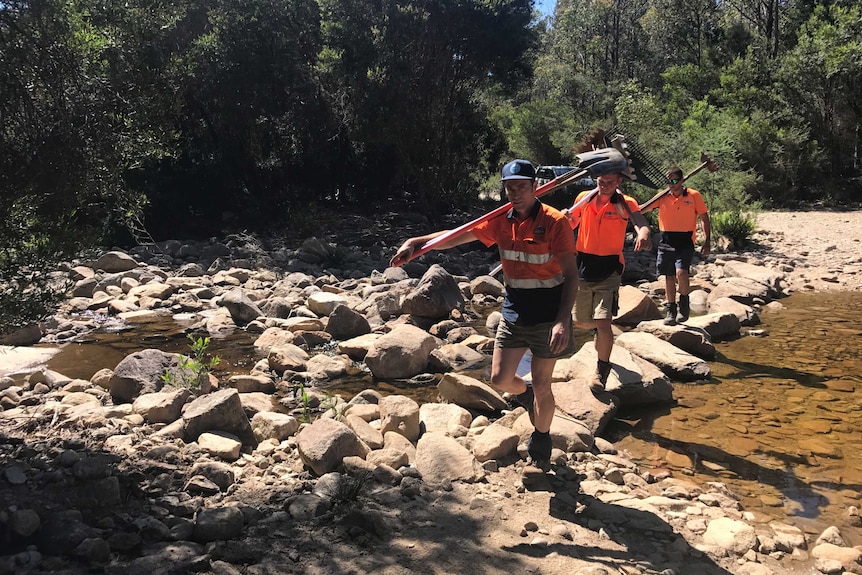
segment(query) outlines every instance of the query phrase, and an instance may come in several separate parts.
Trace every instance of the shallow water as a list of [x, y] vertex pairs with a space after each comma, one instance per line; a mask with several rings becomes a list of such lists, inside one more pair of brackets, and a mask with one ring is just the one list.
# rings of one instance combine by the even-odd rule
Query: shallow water
[[862, 295], [849, 293], [797, 294], [781, 301], [788, 309], [761, 314], [762, 325], [749, 329], [765, 329], [765, 337], [748, 336], [716, 345], [719, 355], [711, 365], [713, 377], [709, 384], [674, 384], [678, 405], [667, 409], [623, 416], [608, 429], [608, 438], [644, 467], [665, 467], [692, 474], [697, 483], [722, 480], [740, 497], [744, 510], [755, 512], [762, 520], [781, 519], [817, 535], [828, 525], [837, 525], [850, 545], [862, 543], [862, 529], [849, 526], [846, 507], [862, 505], [862, 382]]
[[[760, 520], [782, 519], [816, 535], [829, 525], [837, 525], [850, 545], [862, 543], [862, 530], [847, 523], [847, 506], [862, 506], [862, 363], [862, 294], [850, 293], [796, 294], [780, 302], [788, 309], [762, 313], [762, 325], [742, 330], [761, 329], [768, 334], [762, 337], [748, 336], [715, 345], [720, 355], [711, 364], [713, 379], [706, 384], [675, 384], [676, 405], [623, 414], [610, 425], [605, 435], [645, 469], [670, 468], [678, 475], [690, 474], [695, 482], [722, 481], [741, 498], [743, 509], [755, 512]], [[186, 326], [168, 318], [127, 329], [111, 326], [87, 336], [83, 342], [66, 345], [47, 366], [71, 377], [88, 378], [100, 368], [112, 368], [128, 353], [151, 347], [187, 354]], [[215, 374], [222, 380], [235, 373], [247, 373], [262, 356], [254, 354], [254, 335], [239, 332], [226, 338], [213, 338], [209, 351], [223, 359]], [[403, 382], [376, 382], [366, 373], [330, 389], [347, 397], [365, 388], [375, 388], [385, 394], [400, 393], [414, 397], [418, 402], [435, 400], [435, 386], [418, 386]]]

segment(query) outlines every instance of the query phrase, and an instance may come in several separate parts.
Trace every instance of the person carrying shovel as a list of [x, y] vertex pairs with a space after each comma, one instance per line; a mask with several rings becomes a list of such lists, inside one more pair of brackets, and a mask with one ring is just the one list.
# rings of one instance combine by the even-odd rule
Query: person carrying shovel
[[[668, 170], [666, 176], [670, 192], [642, 210], [646, 212], [659, 208], [659, 226], [661, 233], [661, 241], [658, 247], [656, 265], [657, 273], [665, 276], [667, 307], [664, 323], [669, 326], [687, 321], [690, 314], [690, 305], [689, 296], [691, 289], [689, 280], [690, 268], [695, 248], [694, 243], [698, 218], [702, 224], [705, 240], [700, 252], [703, 257], [710, 255], [711, 225], [708, 209], [700, 193], [683, 185], [683, 171], [675, 166]], [[678, 305], [676, 299], [677, 290], [679, 294]]]
[[619, 291], [624, 264], [623, 249], [628, 223], [632, 222], [637, 234], [635, 250], [651, 249], [650, 229], [635, 199], [621, 193], [618, 188], [624, 178], [620, 172], [598, 176], [596, 190], [582, 192], [571, 207], [562, 212], [569, 219], [572, 230], [579, 227], [577, 243], [579, 282], [575, 308], [576, 325], [581, 329], [595, 329], [595, 346], [598, 359], [596, 370], [590, 381], [590, 390], [595, 394], [604, 390], [611, 370], [610, 358], [614, 342], [612, 321], [618, 310]]
[[[557, 358], [572, 354], [574, 350], [572, 311], [578, 282], [575, 244], [569, 223], [558, 210], [542, 203], [536, 197], [536, 173], [532, 163], [518, 159], [503, 165], [501, 178], [511, 209], [503, 215], [484, 221], [466, 232], [434, 245], [434, 249], [446, 249], [478, 239], [487, 246], [498, 245], [506, 287], [501, 319], [496, 333], [491, 372], [491, 384], [499, 390], [514, 395], [519, 403], [528, 409], [535, 429], [528, 442], [528, 453], [534, 465], [545, 470], [549, 467], [552, 448], [550, 429], [556, 407], [551, 387], [553, 371]], [[449, 232], [445, 230], [406, 240], [391, 259], [391, 265], [398, 266], [408, 261], [421, 246]], [[528, 348], [532, 353], [531, 369], [532, 383], [530, 387], [515, 371]]]

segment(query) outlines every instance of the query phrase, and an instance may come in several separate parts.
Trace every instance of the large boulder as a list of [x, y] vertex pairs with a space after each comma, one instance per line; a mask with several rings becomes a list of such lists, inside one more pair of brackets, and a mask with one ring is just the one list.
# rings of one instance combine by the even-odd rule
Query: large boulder
[[508, 457], [516, 452], [520, 437], [514, 430], [498, 423], [494, 423], [485, 428], [483, 432], [474, 438], [472, 449], [474, 456], [478, 461], [483, 462], [495, 459], [500, 459]]
[[462, 343], [445, 344], [439, 348], [432, 351], [429, 363], [434, 368], [434, 372], [438, 372], [458, 371], [472, 369], [490, 360], [490, 357], [467, 346]]
[[716, 350], [709, 335], [704, 329], [686, 324], [679, 324], [671, 326], [666, 325], [659, 320], [640, 323], [633, 331], [640, 331], [651, 334], [686, 352], [706, 360], [713, 360], [716, 355]]
[[400, 395], [390, 395], [381, 398], [378, 404], [381, 424], [380, 431], [384, 434], [389, 431], [398, 432], [411, 441], [415, 441], [419, 437], [420, 429], [420, 407], [413, 399]]
[[620, 401], [614, 395], [606, 394], [600, 398], [596, 397], [589, 389], [589, 381], [594, 370], [579, 374], [573, 378], [569, 366], [565, 366], [566, 373], [563, 379], [553, 381], [552, 389], [557, 407], [560, 411], [583, 424], [588, 431], [594, 436], [600, 435], [609, 422], [613, 419], [618, 410]]
[[760, 318], [756, 311], [750, 306], [728, 297], [721, 297], [709, 302], [709, 309], [710, 313], [731, 313], [737, 316], [741, 326], [753, 326], [760, 323]]
[[[592, 450], [595, 440], [594, 436], [584, 422], [556, 412], [551, 422], [550, 433], [553, 446], [567, 452], [584, 452]], [[512, 429], [520, 438], [521, 442], [527, 442], [534, 429], [527, 413], [523, 413], [514, 423]]]
[[739, 318], [733, 313], [712, 313], [701, 316], [691, 317], [686, 323], [691, 326], [702, 329], [707, 332], [713, 342], [733, 339], [739, 336], [740, 325]]
[[181, 384], [189, 375], [179, 368], [179, 355], [168, 353], [155, 349], [146, 349], [127, 356], [117, 364], [108, 382], [108, 389], [115, 404], [128, 403], [143, 393], [150, 393], [160, 391], [164, 384], [163, 376], [168, 372], [169, 378]]
[[732, 278], [746, 278], [757, 282], [765, 286], [769, 290], [768, 295], [773, 298], [781, 293], [781, 285], [784, 281], [786, 277], [784, 273], [767, 268], [761, 265], [756, 265], [749, 263], [736, 260], [729, 260], [724, 262], [723, 271], [725, 277]]
[[429, 354], [437, 347], [437, 339], [421, 329], [410, 325], [400, 325], [374, 342], [365, 357], [366, 364], [374, 376], [383, 379], [408, 378], [423, 372], [427, 366]]
[[613, 319], [614, 323], [622, 325], [636, 325], [641, 322], [658, 319], [663, 316], [654, 301], [647, 295], [640, 290], [633, 286], [623, 285], [619, 291], [619, 307], [617, 315]]
[[744, 277], [732, 277], [730, 278], [723, 278], [717, 281], [715, 286], [709, 294], [708, 301], [710, 303], [720, 298], [728, 297], [750, 306], [758, 301], [770, 301], [772, 292], [769, 287], [755, 280]]
[[148, 393], [140, 396], [133, 402], [133, 412], [140, 414], [148, 423], [170, 423], [177, 420], [181, 415], [182, 408], [190, 396], [189, 390], [185, 389], [177, 389], [172, 391], [153, 393]]
[[346, 424], [330, 418], [320, 418], [310, 425], [303, 428], [297, 436], [297, 447], [303, 463], [319, 476], [337, 470], [345, 457], [356, 456], [364, 459], [370, 450]]
[[452, 310], [463, 306], [464, 299], [456, 281], [444, 268], [436, 264], [431, 266], [423, 276], [418, 285], [401, 301], [401, 312], [436, 319], [448, 317]]
[[472, 421], [472, 417], [469, 411], [459, 405], [439, 403], [426, 403], [420, 406], [420, 427], [422, 433], [431, 432], [435, 432], [448, 433], [455, 428], [460, 427], [468, 428]]
[[476, 379], [466, 375], [454, 373], [446, 373], [438, 384], [439, 397], [443, 400], [470, 409], [476, 409], [486, 411], [499, 411], [507, 408], [507, 403], [494, 388]]
[[708, 363], [694, 356], [649, 333], [632, 331], [622, 334], [616, 338], [615, 344], [624, 347], [634, 354], [654, 364], [673, 380], [682, 381], [693, 381], [709, 379], [711, 372]]
[[220, 301], [220, 305], [226, 308], [229, 312], [231, 317], [236, 325], [243, 326], [263, 315], [262, 311], [259, 308], [248, 296], [242, 288], [236, 287], [224, 295]]
[[[672, 383], [656, 366], [645, 360], [632, 354], [621, 346], [614, 345], [610, 359], [612, 367], [606, 386], [606, 391], [616, 396], [620, 401], [621, 407], [629, 407], [646, 404], [669, 402], [673, 400], [673, 390]], [[597, 366], [597, 356], [593, 342], [587, 342], [570, 360], [558, 361], [554, 373], [554, 380], [575, 380], [587, 385]]]
[[137, 268], [139, 264], [136, 260], [124, 252], [116, 251], [110, 251], [99, 257], [96, 261], [89, 264], [89, 267], [98, 270], [102, 270], [109, 273], [123, 272]]
[[182, 415], [184, 435], [188, 438], [195, 441], [203, 432], [222, 431], [235, 435], [245, 445], [256, 445], [257, 443], [249, 420], [245, 413], [239, 393], [234, 389], [226, 389], [199, 397], [189, 404]]
[[320, 317], [327, 317], [339, 306], [345, 304], [347, 300], [343, 295], [322, 291], [311, 294], [306, 300], [306, 307]]
[[420, 438], [416, 447], [415, 466], [420, 472], [424, 481], [431, 485], [439, 485], [449, 481], [456, 481], [475, 482], [481, 480], [485, 474], [480, 462], [463, 446], [455, 439], [440, 433], [427, 433]]
[[366, 318], [346, 305], [342, 304], [336, 306], [329, 315], [329, 321], [327, 322], [326, 331], [334, 338], [338, 340], [345, 340], [370, 333], [371, 329], [370, 324]]

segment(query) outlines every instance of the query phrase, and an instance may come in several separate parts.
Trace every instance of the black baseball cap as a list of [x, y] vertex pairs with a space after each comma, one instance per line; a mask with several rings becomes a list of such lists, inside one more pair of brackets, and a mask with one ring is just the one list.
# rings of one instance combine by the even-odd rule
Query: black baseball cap
[[516, 159], [504, 165], [502, 169], [502, 174], [501, 181], [512, 180], [534, 180], [536, 177], [536, 172], [534, 166], [528, 161], [520, 159]]

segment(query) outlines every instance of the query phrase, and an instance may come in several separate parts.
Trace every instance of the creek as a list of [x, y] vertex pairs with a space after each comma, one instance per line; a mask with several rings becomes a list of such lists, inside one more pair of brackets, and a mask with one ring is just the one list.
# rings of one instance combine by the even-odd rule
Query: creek
[[[816, 536], [830, 525], [838, 526], [849, 545], [862, 544], [862, 531], [848, 527], [847, 507], [862, 507], [862, 357], [862, 298], [855, 292], [822, 293], [798, 293], [780, 301], [787, 309], [761, 313], [762, 325], [741, 331], [763, 330], [763, 336], [744, 335], [736, 340], [716, 344], [717, 358], [711, 363], [712, 377], [709, 382], [694, 384], [674, 383], [676, 404], [620, 413], [603, 435], [644, 469], [668, 468], [678, 477], [689, 476], [697, 484], [720, 480], [741, 499], [743, 510], [753, 512], [759, 521], [782, 520]], [[48, 367], [70, 377], [88, 379], [100, 368], [113, 368], [123, 357], [140, 349], [156, 348], [171, 352], [189, 353], [184, 330], [190, 327], [169, 318], [130, 326], [107, 321], [103, 328], [65, 347], [49, 361]], [[255, 335], [239, 331], [226, 337], [213, 339], [209, 351], [223, 359], [215, 374], [223, 381], [233, 373], [247, 373], [262, 356], [254, 352]], [[374, 381], [365, 371], [329, 389], [346, 397], [368, 387], [385, 394], [402, 393], [422, 402], [436, 399], [435, 387]]]

